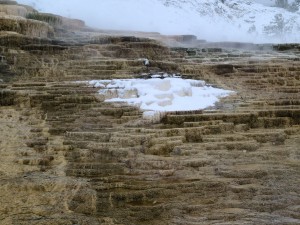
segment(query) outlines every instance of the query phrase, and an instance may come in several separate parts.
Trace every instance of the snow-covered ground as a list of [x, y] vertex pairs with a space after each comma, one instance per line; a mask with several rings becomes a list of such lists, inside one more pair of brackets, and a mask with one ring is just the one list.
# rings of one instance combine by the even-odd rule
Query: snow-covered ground
[[146, 118], [154, 116], [156, 112], [181, 111], [200, 110], [214, 105], [222, 97], [227, 96], [235, 92], [216, 88], [206, 85], [205, 81], [177, 78], [167, 78], [163, 79], [155, 78], [150, 79], [126, 79], [104, 80], [95, 80], [87, 82], [94, 87], [99, 88], [99, 94], [104, 95], [107, 102], [125, 102], [131, 105], [137, 106], [139, 108], [144, 111], [144, 118]]

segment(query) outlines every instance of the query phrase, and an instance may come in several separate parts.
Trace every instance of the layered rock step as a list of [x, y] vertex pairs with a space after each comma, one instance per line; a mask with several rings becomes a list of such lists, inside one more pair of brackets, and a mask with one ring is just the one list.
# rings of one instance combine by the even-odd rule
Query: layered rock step
[[[249, 219], [249, 215], [254, 214], [251, 221], [267, 222], [270, 218], [282, 221], [293, 221], [289, 224], [297, 224], [297, 212], [291, 208], [288, 215], [284, 209], [287, 203], [296, 206], [299, 199], [292, 193], [298, 193], [295, 178], [287, 193], [284, 184], [287, 176], [297, 178], [298, 167], [296, 162], [299, 160], [297, 136], [299, 132], [299, 105], [296, 96], [289, 96], [290, 100], [284, 98], [284, 91], [276, 93], [283, 99], [271, 97], [268, 93], [257, 98], [250, 93], [244, 96], [236, 95], [223, 100], [217, 105], [218, 109], [179, 113], [167, 113], [158, 124], [134, 123], [138, 120], [143, 121], [141, 113], [138, 109], [122, 104], [110, 104], [97, 97], [97, 90], [82, 83], [67, 82], [61, 83], [27, 82], [29, 83], [17, 83], [7, 87], [7, 92], [24, 92], [31, 106], [40, 108], [44, 113], [43, 117], [49, 126], [50, 139], [37, 135], [44, 129], [35, 129], [36, 136], [27, 142], [27, 147], [42, 152], [46, 151], [50, 148], [51, 136], [63, 138], [64, 157], [67, 161], [66, 176], [87, 179], [92, 188], [97, 194], [95, 217], [111, 217], [126, 224], [138, 223], [145, 224], [163, 224], [171, 218], [173, 224], [206, 223], [208, 219], [218, 222], [234, 219], [237, 223]], [[55, 156], [46, 156], [42, 158], [33, 158], [29, 155], [19, 160], [26, 165], [35, 165], [46, 171], [50, 168]], [[81, 62], [75, 61], [80, 68], [105, 69], [91, 61]], [[79, 206], [82, 196], [79, 195], [69, 203], [77, 213], [82, 212]], [[182, 214], [180, 218], [175, 217], [178, 212]], [[259, 83], [252, 83], [253, 88]], [[266, 196], [273, 196], [268, 201]], [[265, 91], [256, 87], [261, 93]], [[214, 216], [217, 211], [220, 216]], [[278, 202], [278, 198], [284, 199]]]
[[[108, 104], [96, 98], [94, 94], [96, 90], [88, 88], [81, 84], [67, 84], [28, 85], [16, 85], [12, 87], [24, 90], [26, 86], [36, 90], [31, 99], [33, 105], [42, 107], [47, 113], [47, 121], [52, 127], [53, 135], [64, 135], [66, 150], [65, 156], [68, 162], [66, 173], [69, 176], [89, 179], [91, 186], [97, 193], [97, 211], [95, 215], [113, 217], [128, 224], [135, 223], [151, 224], [158, 217], [165, 222], [170, 215], [174, 224], [182, 224], [191, 220], [204, 224], [208, 217], [219, 222], [232, 217], [235, 221], [242, 221], [248, 218], [250, 212], [255, 212], [255, 221], [267, 222], [263, 215], [276, 211], [271, 218], [276, 219], [280, 216], [282, 222], [285, 212], [274, 206], [289, 200], [293, 204], [298, 204], [294, 195], [280, 194], [281, 202], [276, 201], [279, 197], [278, 189], [282, 191], [285, 176], [289, 174], [295, 177], [296, 165], [291, 160], [299, 159], [293, 136], [299, 132], [298, 109], [261, 110], [258, 103], [254, 108], [250, 100], [251, 113], [246, 113], [247, 105], [237, 108], [235, 112], [223, 111], [200, 111], [195, 114], [186, 113], [168, 114], [162, 119], [163, 123], [159, 125], [153, 124], [144, 128], [131, 126], [127, 127], [129, 119], [121, 120], [123, 116], [135, 115], [129, 121], [136, 120], [142, 116], [135, 107]], [[270, 199], [268, 204], [262, 206], [262, 199], [265, 199], [264, 193], [270, 193], [277, 198]], [[29, 144], [30, 147], [41, 147], [43, 140], [37, 139]], [[184, 216], [175, 220], [174, 208], [181, 211]], [[284, 146], [290, 146], [294, 153], [285, 150]], [[297, 189], [292, 185], [289, 191], [297, 193]], [[215, 217], [213, 212], [221, 212], [220, 217]], [[288, 164], [277, 163], [284, 158]], [[126, 220], [122, 219], [124, 215], [133, 216]], [[274, 182], [279, 182], [274, 191]], [[296, 223], [297, 217], [290, 220]], [[48, 163], [39, 161], [39, 165]], [[183, 199], [189, 203], [183, 204]], [[247, 201], [246, 205], [241, 203]]]

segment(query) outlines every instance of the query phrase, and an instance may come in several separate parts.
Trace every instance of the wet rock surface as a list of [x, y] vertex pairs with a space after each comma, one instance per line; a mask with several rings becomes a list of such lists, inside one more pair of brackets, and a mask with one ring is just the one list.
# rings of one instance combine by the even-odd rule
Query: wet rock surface
[[[0, 76], [0, 157], [2, 161], [0, 168], [0, 224], [165, 224], [300, 224], [300, 162], [300, 92], [299, 51], [244, 50], [217, 47], [214, 51], [202, 51], [203, 47], [197, 46], [191, 51], [187, 48], [169, 48], [157, 41], [144, 38], [144, 34], [126, 35], [104, 34], [100, 31], [78, 30], [82, 26], [74, 21], [77, 30], [54, 27], [55, 37], [42, 38], [7, 32], [5, 45], [1, 42], [1, 55], [5, 56]], [[223, 99], [214, 107], [203, 110], [187, 112], [173, 112], [162, 114], [160, 120], [154, 122], [142, 118], [142, 113], [137, 108], [120, 103], [107, 103], [97, 93], [97, 89], [74, 81], [96, 79], [131, 78], [150, 72], [180, 73], [184, 77], [204, 80], [212, 85], [236, 91], [236, 94]], [[139, 58], [149, 58], [150, 66], [146, 67]], [[186, 36], [175, 40], [183, 40], [194, 37]], [[167, 37], [156, 38], [165, 41]]]

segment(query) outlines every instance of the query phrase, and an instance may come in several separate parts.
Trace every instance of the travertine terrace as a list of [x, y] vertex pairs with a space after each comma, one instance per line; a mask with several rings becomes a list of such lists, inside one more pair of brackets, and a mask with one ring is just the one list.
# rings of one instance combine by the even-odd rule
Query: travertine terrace
[[[0, 1], [0, 210], [0, 225], [57, 225], [73, 224], [176, 225], [213, 224], [223, 225], [278, 224], [295, 225], [300, 223], [300, 60], [299, 45], [257, 45], [234, 43], [203, 43], [190, 36], [164, 36], [154, 33], [98, 31], [85, 27], [83, 22], [52, 15], [44, 15], [47, 19], [55, 17], [58, 23], [50, 23], [24, 18], [30, 13], [37, 13], [30, 7], [19, 5], [12, 1]], [[147, 71], [181, 73], [184, 77], [204, 80], [213, 85], [236, 91], [235, 95], [225, 98], [211, 109], [189, 112], [174, 112], [163, 115], [160, 121], [154, 123], [142, 119], [142, 113], [137, 108], [120, 103], [110, 104], [97, 94], [97, 89], [73, 81], [96, 79], [127, 78], [136, 77]], [[151, 63], [150, 68], [146, 68], [138, 58], [148, 58]]]

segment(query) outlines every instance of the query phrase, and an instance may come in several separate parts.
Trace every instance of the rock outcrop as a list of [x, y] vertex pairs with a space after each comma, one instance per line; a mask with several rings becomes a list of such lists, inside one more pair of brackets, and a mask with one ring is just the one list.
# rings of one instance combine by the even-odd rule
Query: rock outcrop
[[[300, 79], [299, 52], [293, 50], [281, 52], [261, 50], [249, 51], [216, 47], [222, 51], [204, 51], [202, 46], [191, 49], [166, 47], [156, 40], [146, 38], [142, 35], [110, 35], [85, 28], [81, 22], [76, 23], [73, 34], [71, 25], [66, 28], [32, 20], [32, 24], [43, 24], [53, 31], [53, 35], [39, 35], [39, 28], [26, 34], [17, 29], [12, 30], [3, 19], [5, 30], [0, 38], [1, 61], [0, 66], [0, 169], [0, 224], [6, 225], [15, 224], [121, 224], [128, 225], [143, 224], [147, 225], [184, 224], [300, 224], [300, 193], [299, 189], [300, 179]], [[97, 89], [75, 81], [95, 79], [132, 78], [147, 71], [181, 73], [183, 77], [206, 80], [212, 85], [235, 90], [236, 94], [223, 99], [213, 108], [189, 112], [172, 112], [161, 115], [161, 119], [155, 122], [143, 119], [142, 114], [137, 108], [120, 103], [108, 103], [97, 93]], [[150, 58], [150, 68], [145, 68], [140, 58]], [[17, 28], [27, 19], [15, 20]], [[161, 36], [156, 39], [165, 40], [169, 37]]]

